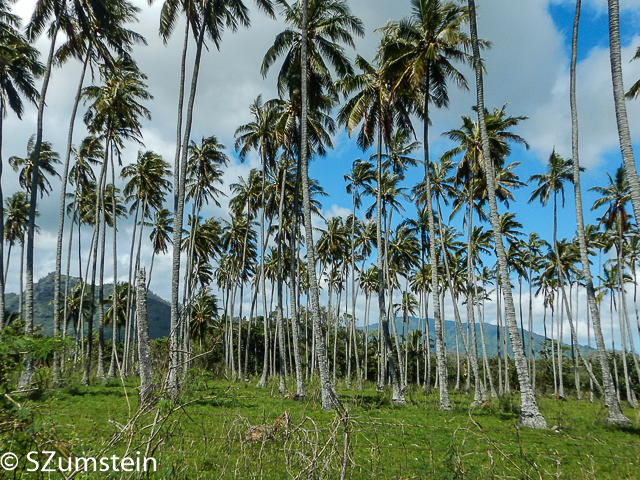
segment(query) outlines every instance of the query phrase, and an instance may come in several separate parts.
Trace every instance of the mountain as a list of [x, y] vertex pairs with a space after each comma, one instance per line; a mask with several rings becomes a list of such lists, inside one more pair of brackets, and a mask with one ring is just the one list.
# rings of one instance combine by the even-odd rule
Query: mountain
[[[42, 334], [53, 335], [53, 305], [54, 283], [54, 273], [50, 273], [34, 284], [34, 325], [40, 325]], [[149, 327], [149, 334], [151, 339], [159, 338], [168, 336], [170, 331], [170, 304], [158, 296], [149, 291], [147, 295], [147, 312]], [[19, 310], [19, 298], [17, 294], [7, 293], [5, 297], [6, 311], [15, 312]], [[104, 284], [105, 299], [111, 294], [113, 284]], [[70, 290], [78, 283], [79, 279], [75, 277], [69, 277]], [[107, 328], [105, 334], [110, 337], [111, 328]], [[62, 288], [64, 289], [65, 276], [62, 275]], [[72, 334], [72, 328], [70, 324], [68, 332]]]
[[[498, 350], [498, 333], [501, 335], [500, 340], [502, 340], [502, 335], [507, 335], [508, 349], [510, 355], [512, 355], [511, 343], [509, 338], [507, 329], [503, 327], [498, 331], [498, 327], [485, 322], [484, 328], [485, 332], [485, 342], [488, 357], [497, 356]], [[449, 351], [455, 351], [456, 347], [455, 333], [456, 329], [454, 321], [444, 320], [446, 349]], [[533, 333], [533, 338], [534, 350], [538, 354], [545, 349], [541, 344], [546, 340], [544, 336]], [[418, 329], [419, 323], [417, 318], [413, 317], [409, 317], [408, 331], [411, 332]], [[476, 328], [478, 352], [482, 357], [482, 350], [480, 330], [480, 324], [475, 324]], [[429, 319], [429, 330], [432, 343], [435, 341], [435, 336], [434, 319]], [[403, 327], [403, 323], [402, 318], [396, 318], [396, 327], [399, 335], [402, 335]], [[524, 338], [525, 352], [528, 352], [529, 338], [529, 333], [525, 328], [524, 333]], [[369, 333], [378, 329], [378, 324], [374, 324], [369, 326]], [[461, 354], [464, 354], [464, 348], [461, 338], [459, 341], [459, 347]], [[581, 346], [583, 353], [587, 351], [587, 346]], [[393, 335], [392, 326], [390, 325], [391, 334]], [[434, 346], [431, 351], [436, 351]], [[465, 328], [467, 324], [463, 322]]]

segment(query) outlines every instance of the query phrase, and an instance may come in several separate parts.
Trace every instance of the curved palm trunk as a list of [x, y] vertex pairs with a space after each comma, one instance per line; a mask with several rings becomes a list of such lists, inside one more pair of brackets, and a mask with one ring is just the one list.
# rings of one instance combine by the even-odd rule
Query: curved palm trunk
[[[34, 290], [33, 285], [34, 253], [35, 227], [35, 221], [37, 201], [40, 155], [43, 132], [43, 121], [46, 95], [52, 70], [54, 54], [59, 22], [54, 22], [54, 27], [51, 37], [50, 47], [38, 105], [36, 138], [32, 156], [33, 160], [31, 176], [31, 183], [29, 215], [27, 235], [26, 270], [25, 313], [25, 333], [29, 336], [33, 334], [34, 308], [33, 301]], [[32, 355], [28, 353], [24, 357], [23, 369], [19, 383], [19, 388], [22, 389], [31, 383], [34, 368]]]
[[180, 163], [176, 166], [177, 178], [174, 187], [174, 222], [172, 264], [171, 322], [170, 335], [170, 363], [165, 388], [170, 397], [177, 398], [179, 391], [178, 370], [179, 364], [178, 359], [180, 319], [178, 304], [179, 299], [180, 265], [180, 252], [185, 196], [185, 184], [188, 144], [190, 137], [200, 63], [204, 41], [205, 28], [201, 27], [199, 32], [186, 115], [185, 129], [180, 154]]
[[452, 407], [449, 396], [448, 390], [447, 371], [443, 333], [443, 325], [440, 304], [440, 293], [438, 277], [438, 264], [435, 237], [435, 223], [432, 200], [431, 182], [429, 168], [430, 163], [429, 154], [428, 131], [428, 95], [425, 95], [424, 104], [425, 118], [423, 122], [424, 142], [424, 166], [425, 170], [424, 175], [426, 205], [430, 241], [429, 246], [429, 261], [431, 265], [431, 283], [433, 299], [433, 309], [435, 329], [436, 365], [438, 380], [440, 403], [440, 410], [450, 410]]
[[[531, 386], [521, 339], [519, 335], [514, 303], [509, 281], [509, 273], [506, 255], [501, 233], [495, 191], [495, 177], [494, 168], [490, 156], [486, 155], [484, 159], [485, 172], [490, 209], [490, 214], [503, 288], [505, 303], [506, 318], [509, 328], [515, 364], [521, 391], [521, 406], [520, 425], [535, 428], [546, 428], [546, 422], [543, 416], [539, 413], [536, 401]], [[484, 114], [484, 98], [482, 72], [478, 42], [475, 4], [475, 0], [468, 0], [469, 12], [476, 82], [478, 115], [478, 120], [484, 153], [490, 151], [489, 143]]]
[[626, 109], [621, 62], [619, 27], [619, 0], [608, 0], [609, 28], [610, 59], [614, 101], [619, 139], [625, 172], [627, 176], [632, 204], [636, 218], [640, 216], [640, 183], [634, 157]]
[[576, 1], [576, 11], [573, 29], [571, 65], [570, 72], [570, 101], [572, 124], [572, 150], [574, 189], [576, 209], [577, 231], [581, 262], [585, 279], [588, 301], [597, 348], [597, 356], [602, 372], [602, 380], [604, 395], [604, 403], [608, 408], [607, 422], [618, 425], [631, 425], [629, 419], [623, 414], [615, 392], [615, 387], [606, 356], [606, 349], [602, 332], [601, 319], [596, 299], [592, 276], [588, 257], [582, 205], [578, 143], [578, 123], [575, 90], [578, 28], [581, 4], [581, 0]]
[[[54, 277], [53, 321], [54, 327], [54, 336], [58, 335], [60, 330], [60, 299], [63, 239], [65, 218], [65, 205], [67, 181], [73, 138], [73, 133], [77, 111], [82, 92], [82, 87], [91, 49], [88, 49], [84, 60], [79, 83], [72, 109], [67, 141], [67, 145], [61, 181], [62, 182], [61, 189], [58, 228], [56, 248], [56, 265]], [[52, 375], [55, 383], [59, 379], [60, 359], [58, 353], [56, 352], [53, 360]], [[2, 200], [0, 193], [0, 203]]]

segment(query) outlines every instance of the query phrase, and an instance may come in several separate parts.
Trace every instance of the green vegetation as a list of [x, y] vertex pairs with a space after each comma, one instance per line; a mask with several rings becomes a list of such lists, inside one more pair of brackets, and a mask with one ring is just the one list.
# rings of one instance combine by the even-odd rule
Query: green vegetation
[[[345, 478], [466, 478], [595, 478], [636, 478], [640, 460], [640, 416], [632, 410], [626, 411], [634, 426], [630, 428], [613, 428], [601, 422], [607, 413], [601, 403], [539, 398], [540, 408], [552, 429], [543, 431], [517, 428], [519, 399], [509, 395], [469, 409], [470, 397], [452, 393], [453, 412], [441, 412], [437, 395], [412, 386], [406, 393], [408, 404], [402, 407], [392, 405], [389, 390], [378, 394], [370, 383], [361, 392], [336, 386], [346, 411], [338, 413], [323, 411], [320, 407], [320, 390], [318, 384], [308, 385], [306, 398], [299, 401], [277, 395], [277, 381], [266, 389], [256, 389], [252, 384], [220, 381], [208, 372], [189, 380], [178, 403], [162, 400], [145, 412], [137, 412], [136, 384], [127, 380], [125, 387], [115, 379], [104, 385], [86, 387], [75, 384], [28, 399], [16, 397], [12, 412], [21, 418], [20, 428], [29, 433], [31, 442], [2, 426], [0, 443], [2, 452], [19, 445], [23, 451], [20, 465], [27, 465], [24, 455], [30, 450], [56, 450], [59, 455], [104, 457], [143, 456], [151, 435], [150, 453], [157, 461], [157, 472], [148, 478], [194, 479], [199, 478], [338, 478], [345, 467]], [[264, 426], [262, 440], [248, 441], [244, 437], [251, 426]], [[273, 425], [285, 411], [290, 421], [273, 433]], [[109, 473], [99, 478], [137, 478], [133, 474]], [[20, 438], [20, 444], [6, 442], [12, 436]], [[25, 472], [15, 471], [11, 478], [22, 478]], [[31, 475], [24, 478], [64, 478]]]

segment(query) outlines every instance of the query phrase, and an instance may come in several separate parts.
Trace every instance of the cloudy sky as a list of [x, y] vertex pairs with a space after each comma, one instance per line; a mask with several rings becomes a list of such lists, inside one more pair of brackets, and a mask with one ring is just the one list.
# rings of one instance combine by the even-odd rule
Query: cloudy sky
[[[479, 3], [478, 34], [492, 42], [493, 48], [483, 53], [486, 60], [485, 99], [488, 109], [509, 103], [507, 114], [530, 117], [515, 130], [532, 146], [529, 151], [516, 147], [510, 160], [522, 162], [517, 172], [522, 180], [542, 171], [544, 163], [554, 148], [561, 156], [570, 157], [569, 77], [568, 72], [574, 2], [561, 0], [493, 0]], [[225, 34], [219, 52], [212, 48], [204, 54], [199, 80], [192, 139], [215, 134], [228, 148], [233, 159], [224, 180], [228, 185], [259, 164], [255, 156], [243, 164], [237, 162], [232, 148], [235, 128], [250, 120], [248, 107], [260, 93], [264, 99], [276, 97], [275, 81], [278, 64], [265, 79], [259, 73], [262, 57], [278, 32], [286, 28], [282, 20], [275, 21], [258, 12], [248, 0], [251, 10], [251, 29]], [[583, 179], [586, 187], [606, 184], [606, 171], [612, 172], [621, 163], [613, 106], [607, 44], [606, 0], [585, 0], [583, 6], [578, 73], [578, 104], [580, 119], [580, 161], [587, 169]], [[155, 99], [147, 104], [154, 118], [144, 124], [144, 145], [173, 163], [178, 79], [183, 26], [178, 24], [173, 38], [165, 46], [157, 35], [161, 1], [148, 6], [146, 1], [134, 0], [142, 10], [139, 24], [131, 26], [147, 38], [149, 46], [136, 48], [134, 55], [142, 71], [148, 75], [148, 86]], [[369, 156], [358, 151], [344, 131], [334, 138], [335, 149], [311, 165], [311, 175], [317, 177], [330, 195], [322, 201], [325, 217], [350, 213], [351, 198], [345, 194], [343, 177], [355, 158]], [[45, 114], [44, 138], [53, 143], [54, 150], [64, 152], [70, 112], [80, 70], [78, 64], [70, 63], [54, 71]], [[356, 39], [357, 51], [347, 51], [352, 58], [358, 53], [371, 61], [380, 38], [375, 31], [387, 22], [407, 16], [411, 11], [409, 0], [349, 0], [350, 9], [365, 23], [366, 37]], [[36, 244], [36, 279], [54, 270], [59, 183], [54, 182], [55, 194], [39, 203], [41, 232]], [[433, 113], [432, 150], [434, 157], [453, 145], [439, 135], [460, 125], [460, 115], [470, 115], [475, 99], [471, 82], [472, 92], [459, 91], [451, 87], [451, 108]], [[626, 87], [640, 78], [640, 62], [629, 62], [640, 42], [635, 35], [640, 22], [640, 0], [621, 0], [622, 55]], [[526, 232], [537, 231], [545, 238], [551, 238], [552, 209], [527, 204], [532, 188], [526, 187], [516, 193], [517, 202], [511, 205]], [[14, 155], [25, 156], [28, 137], [35, 132], [36, 109], [30, 108], [21, 122], [10, 114], [4, 124], [4, 158]], [[152, 289], [166, 299], [169, 295], [170, 264], [168, 256], [156, 259]], [[121, 279], [126, 281], [131, 221], [121, 221], [119, 254]], [[575, 229], [571, 188], [567, 193], [566, 221], [561, 221], [560, 237], [572, 237]], [[640, 104], [640, 100], [627, 103], [633, 140], [637, 142], [640, 131]], [[5, 167], [2, 182], [6, 196], [17, 188], [17, 175]], [[16, 12], [28, 19], [34, 0], [19, 0], [15, 7]], [[13, 260], [7, 290], [16, 292], [18, 261]], [[134, 162], [139, 147], [132, 145], [124, 153], [124, 164]], [[227, 216], [224, 199], [222, 208], [208, 207], [203, 215]], [[406, 185], [410, 188], [419, 180], [419, 169], [408, 173]], [[36, 45], [43, 52], [48, 49], [48, 41], [43, 37]], [[75, 137], [77, 142], [85, 133], [80, 119]], [[588, 210], [595, 197], [587, 193], [584, 206]], [[597, 214], [589, 213], [588, 222], [596, 222]], [[413, 207], [407, 204], [406, 215], [413, 215]], [[536, 298], [536, 310], [541, 311], [541, 300]], [[461, 67], [472, 83], [471, 72]], [[79, 119], [87, 108], [81, 106]]]

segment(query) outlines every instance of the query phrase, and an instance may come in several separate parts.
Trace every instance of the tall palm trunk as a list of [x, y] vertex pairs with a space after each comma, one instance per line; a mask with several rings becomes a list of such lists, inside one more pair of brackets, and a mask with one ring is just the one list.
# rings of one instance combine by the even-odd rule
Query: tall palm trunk
[[634, 157], [626, 109], [621, 61], [621, 53], [619, 29], [619, 0], [608, 0], [609, 30], [610, 59], [614, 101], [619, 140], [625, 172], [628, 180], [631, 200], [636, 218], [640, 218], [640, 183]]
[[536, 428], [546, 428], [546, 422], [543, 416], [539, 413], [536, 401], [531, 386], [521, 339], [519, 335], [514, 303], [509, 281], [509, 273], [506, 255], [501, 232], [495, 192], [495, 175], [492, 160], [489, 154], [490, 150], [484, 112], [485, 111], [481, 60], [479, 50], [476, 17], [475, 0], [468, 0], [472, 43], [476, 80], [478, 120], [483, 149], [488, 154], [484, 156], [484, 163], [488, 196], [490, 208], [490, 214], [504, 294], [506, 315], [521, 394], [521, 406], [520, 425]]
[[296, 381], [296, 397], [299, 398], [306, 396], [304, 388], [301, 353], [300, 348], [299, 305], [299, 289], [297, 280], [299, 277], [298, 244], [299, 216], [299, 186], [301, 178], [301, 165], [298, 161], [296, 177], [296, 186], [294, 194], [293, 211], [293, 220], [291, 239], [290, 252], [290, 281], [291, 303], [292, 310], [291, 315], [293, 342], [293, 347]]
[[576, 209], [577, 231], [581, 262], [584, 275], [588, 301], [597, 348], [597, 356], [602, 372], [602, 383], [604, 394], [604, 403], [608, 409], [607, 422], [618, 425], [631, 425], [629, 419], [623, 414], [615, 392], [615, 387], [606, 356], [606, 349], [602, 332], [601, 319], [597, 303], [588, 257], [582, 205], [578, 141], [578, 122], [576, 102], [576, 70], [578, 29], [581, 4], [581, 0], [576, 0], [576, 10], [573, 28], [571, 64], [570, 71], [570, 103], [572, 123], [572, 150], [574, 189]]
[[153, 382], [153, 367], [149, 342], [147, 316], [147, 292], [145, 283], [145, 270], [141, 269], [137, 271], [136, 286], [136, 322], [138, 341], [138, 350], [140, 378], [140, 404], [145, 406], [151, 399], [155, 386]]
[[178, 370], [179, 364], [178, 359], [180, 319], [178, 304], [179, 299], [180, 265], [180, 252], [185, 196], [185, 187], [188, 146], [192, 125], [193, 111], [195, 100], [199, 70], [206, 28], [202, 25], [199, 32], [186, 115], [185, 128], [180, 155], [180, 163], [176, 166], [177, 178], [174, 187], [174, 228], [173, 237], [171, 303], [170, 343], [170, 364], [165, 387], [166, 391], [172, 398], [176, 398], [179, 392]]
[[[43, 123], [46, 95], [52, 70], [55, 47], [59, 25], [56, 20], [51, 37], [50, 47], [38, 104], [36, 139], [32, 155], [31, 187], [27, 235], [26, 272], [25, 313], [25, 332], [28, 336], [33, 334], [34, 311], [33, 298], [34, 293], [33, 282], [34, 258], [35, 223], [37, 200], [40, 159], [40, 155], [43, 133]], [[21, 390], [31, 383], [34, 367], [32, 354], [27, 353], [24, 359], [23, 369], [19, 384]]]
[[[429, 169], [430, 162], [429, 155], [429, 145], [428, 130], [429, 126], [428, 107], [428, 94], [425, 94], [424, 103], [424, 111], [423, 130], [424, 138], [423, 142], [424, 150], [424, 165], [425, 203], [427, 214], [430, 241], [429, 248], [429, 261], [431, 265], [431, 283], [433, 299], [433, 310], [435, 329], [436, 365], [438, 378], [440, 406], [440, 410], [449, 410], [452, 408], [449, 396], [448, 390], [446, 358], [446, 353], [444, 348], [443, 327], [442, 315], [440, 305], [440, 292], [438, 274], [438, 265], [436, 244], [435, 237], [435, 222], [432, 201], [431, 181]], [[428, 80], [426, 85], [429, 85]]]
[[[381, 150], [382, 146], [382, 126], [381, 122], [378, 126], [377, 162], [376, 173], [377, 188], [376, 203], [376, 227], [377, 249], [378, 279], [378, 294], [379, 324], [382, 328], [382, 334], [379, 342], [385, 350], [385, 354], [381, 359], [383, 370], [388, 366], [392, 384], [392, 402], [403, 404], [406, 403], [398, 375], [396, 365], [393, 356], [393, 351], [389, 329], [389, 318], [386, 313], [385, 304], [385, 286], [384, 265], [382, 235], [382, 203], [381, 199], [382, 177], [382, 154]], [[379, 378], [379, 386], [383, 384], [384, 380], [384, 374]], [[392, 323], [395, 327], [395, 318]]]
[[260, 255], [260, 287], [262, 298], [263, 321], [264, 341], [264, 346], [263, 367], [261, 377], [256, 386], [259, 388], [265, 388], [268, 382], [269, 360], [269, 331], [266, 292], [265, 265], [264, 259], [266, 251], [265, 234], [265, 211], [266, 205], [265, 198], [266, 176], [266, 158], [263, 150], [261, 150], [262, 170], [262, 184], [260, 230], [260, 246], [261, 250]]
[[[319, 290], [316, 275], [316, 263], [311, 216], [311, 207], [308, 172], [308, 76], [308, 46], [307, 41], [303, 41], [301, 47], [301, 127], [301, 145], [300, 154], [305, 236], [307, 252], [307, 263], [309, 278], [309, 287], [311, 295], [311, 305], [317, 356], [320, 373], [322, 409], [329, 409], [340, 406], [340, 402], [334, 390], [330, 377], [326, 348], [321, 332], [320, 315]], [[302, 39], [308, 39], [308, 0], [302, 0], [303, 22], [302, 27]]]
[[[66, 191], [73, 138], [73, 134], [78, 106], [81, 98], [84, 79], [91, 49], [89, 48], [86, 53], [81, 72], [80, 79], [73, 106], [70, 120], [64, 164], [61, 179], [62, 184], [61, 186], [59, 216], [56, 249], [56, 265], [54, 279], [53, 318], [54, 336], [58, 335], [60, 330], [60, 300], [62, 257], [63, 237], [64, 231]], [[58, 381], [60, 365], [60, 358], [57, 352], [54, 355], [52, 371], [54, 382]], [[1, 193], [0, 194], [0, 202], [2, 202]]]
[[283, 254], [282, 250], [284, 229], [283, 230], [284, 216], [284, 203], [286, 182], [287, 164], [287, 160], [284, 159], [282, 169], [282, 179], [278, 211], [279, 223], [278, 221], [277, 248], [277, 294], [276, 319], [278, 332], [280, 380], [279, 387], [279, 393], [282, 394], [286, 393], [286, 384], [287, 368], [285, 342], [284, 335], [285, 331], [283, 321]]

